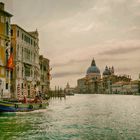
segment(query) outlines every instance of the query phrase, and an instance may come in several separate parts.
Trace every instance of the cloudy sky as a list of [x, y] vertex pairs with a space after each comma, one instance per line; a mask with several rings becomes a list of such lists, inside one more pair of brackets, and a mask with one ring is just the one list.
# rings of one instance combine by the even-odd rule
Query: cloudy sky
[[52, 76], [53, 78], [51, 82], [53, 88], [55, 84], [64, 87], [68, 81], [72, 86], [76, 86], [77, 79], [86, 75], [86, 71], [90, 64], [93, 57], [95, 58], [97, 65], [100, 69], [102, 73], [106, 65], [112, 66], [113, 65], [117, 74], [127, 74], [131, 75], [133, 79], [137, 79], [140, 72], [140, 0], [0, 0], [6, 4], [6, 10], [13, 14], [12, 22], [17, 24], [26, 30], [29, 31], [35, 30], [37, 28], [39, 32], [40, 46], [40, 54], [42, 54], [50, 59], [52, 70]]

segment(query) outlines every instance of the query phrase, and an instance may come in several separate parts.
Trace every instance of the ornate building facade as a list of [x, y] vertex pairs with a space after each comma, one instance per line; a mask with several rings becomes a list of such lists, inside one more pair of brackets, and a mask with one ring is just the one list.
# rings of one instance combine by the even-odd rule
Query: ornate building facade
[[10, 45], [11, 47], [11, 40], [10, 35], [11, 27], [10, 22], [12, 15], [6, 11], [5, 10], [4, 3], [0, 2], [0, 95], [4, 97], [2, 98], [6, 98], [10, 97], [11, 84], [10, 80], [11, 82], [12, 68], [12, 64], [10, 65], [8, 64], [9, 60], [9, 57], [11, 61], [12, 59], [12, 54], [11, 56], [12, 51]]
[[48, 94], [50, 89], [50, 72], [49, 59], [45, 58], [41, 55], [39, 57], [40, 73], [40, 89], [41, 93]]
[[12, 88], [12, 94], [14, 98], [19, 98], [25, 96], [30, 97], [34, 97], [36, 93], [39, 89], [40, 80], [40, 76], [39, 57], [39, 45], [38, 32], [36, 31], [32, 32], [28, 32], [26, 31], [22, 28], [17, 25], [13, 24], [12, 26], [11, 35], [11, 41], [12, 39], [11, 47], [13, 48], [14, 58], [15, 65], [14, 70], [12, 82], [13, 87]]
[[106, 66], [104, 71], [103, 74], [102, 79], [103, 85], [103, 89], [104, 93], [110, 94], [114, 93], [114, 86], [112, 86], [118, 83], [121, 83], [130, 84], [131, 80], [131, 77], [128, 75], [117, 75], [116, 76], [115, 71], [113, 66], [111, 67]]

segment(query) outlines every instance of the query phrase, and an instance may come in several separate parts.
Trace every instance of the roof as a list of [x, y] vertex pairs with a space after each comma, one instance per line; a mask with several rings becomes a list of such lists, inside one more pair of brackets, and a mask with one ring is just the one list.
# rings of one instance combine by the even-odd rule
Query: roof
[[32, 35], [28, 32], [19, 26], [20, 25], [15, 24], [11, 24], [11, 26], [15, 26], [19, 28], [25, 32], [30, 36], [34, 38], [35, 40], [36, 38], [36, 37]]
[[79, 79], [78, 78], [78, 82], [80, 80], [86, 80], [88, 78], [84, 77]]
[[7, 16], [12, 17], [13, 15], [4, 10], [1, 10], [0, 8], [0, 12], [7, 15]]
[[96, 66], [90, 66], [87, 71], [87, 74], [96, 73], [100, 73], [100, 71], [98, 67]]
[[44, 57], [43, 55], [39, 55], [39, 59], [42, 60], [51, 61], [49, 59]]
[[120, 81], [113, 84], [114, 85], [126, 85], [130, 84], [130, 82]]
[[94, 58], [93, 59], [91, 63], [91, 66], [89, 67], [87, 71], [87, 75], [93, 73], [100, 73], [100, 71], [98, 67], [96, 65]]

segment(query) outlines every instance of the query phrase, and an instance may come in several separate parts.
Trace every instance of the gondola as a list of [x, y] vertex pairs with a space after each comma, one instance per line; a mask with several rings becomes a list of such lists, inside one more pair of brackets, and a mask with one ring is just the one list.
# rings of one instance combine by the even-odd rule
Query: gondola
[[0, 100], [0, 112], [25, 112], [37, 110], [41, 109], [45, 109], [48, 105], [48, 101], [44, 100], [46, 101], [36, 101], [36, 102], [33, 100], [29, 100], [28, 102], [28, 99], [25, 103], [25, 100], [19, 101], [21, 100], [16, 101]]

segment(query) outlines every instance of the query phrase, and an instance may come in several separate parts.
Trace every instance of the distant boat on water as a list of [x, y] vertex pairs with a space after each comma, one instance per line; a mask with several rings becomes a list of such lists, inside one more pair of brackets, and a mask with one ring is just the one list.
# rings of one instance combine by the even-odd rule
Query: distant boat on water
[[66, 95], [69, 96], [74, 96], [74, 93], [72, 92], [67, 92]]

